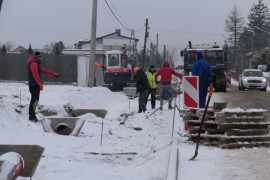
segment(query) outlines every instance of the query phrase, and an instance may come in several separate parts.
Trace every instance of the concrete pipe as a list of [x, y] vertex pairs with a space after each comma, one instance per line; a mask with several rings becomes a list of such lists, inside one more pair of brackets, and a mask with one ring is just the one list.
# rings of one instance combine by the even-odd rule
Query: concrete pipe
[[3, 180], [9, 180], [14, 179], [23, 171], [24, 167], [24, 161], [22, 157], [17, 153], [13, 152], [10, 152], [6, 153], [1, 156], [0, 157], [0, 161], [3, 161], [2, 165], [0, 168], [0, 179]]
[[70, 135], [72, 131], [71, 127], [66, 123], [61, 123], [59, 124], [55, 127], [54, 132], [61, 135]]

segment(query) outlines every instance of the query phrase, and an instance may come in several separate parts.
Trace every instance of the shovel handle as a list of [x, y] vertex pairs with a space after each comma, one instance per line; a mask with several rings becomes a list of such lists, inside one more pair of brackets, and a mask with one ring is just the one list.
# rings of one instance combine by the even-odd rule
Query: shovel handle
[[209, 96], [212, 96], [213, 92], [213, 83], [211, 81], [210, 85], [210, 89]]

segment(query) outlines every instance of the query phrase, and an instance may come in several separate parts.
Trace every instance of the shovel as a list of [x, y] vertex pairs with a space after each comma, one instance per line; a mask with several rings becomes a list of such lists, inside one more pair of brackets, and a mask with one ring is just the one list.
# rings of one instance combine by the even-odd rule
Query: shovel
[[198, 154], [198, 150], [199, 146], [200, 138], [201, 131], [205, 118], [208, 108], [209, 103], [211, 99], [211, 97], [213, 93], [213, 84], [211, 81], [210, 86], [210, 90], [207, 102], [205, 108], [203, 116], [201, 121], [199, 130], [198, 135], [196, 147], [194, 156], [189, 160], [195, 160], [195, 158], [196, 158]]

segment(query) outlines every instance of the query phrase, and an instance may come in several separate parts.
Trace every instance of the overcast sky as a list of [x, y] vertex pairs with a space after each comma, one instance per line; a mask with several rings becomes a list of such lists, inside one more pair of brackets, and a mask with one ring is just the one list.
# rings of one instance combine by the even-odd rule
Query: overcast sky
[[[212, 43], [215, 39], [222, 45], [224, 41], [224, 25], [225, 19], [236, 4], [238, 9], [246, 19], [252, 5], [258, 0], [109, 0], [117, 10], [117, 12], [126, 23], [128, 27], [137, 30], [143, 26], [146, 18], [149, 18], [150, 34], [150, 40], [156, 42], [156, 34], [159, 33], [160, 37], [160, 44], [181, 49], [187, 45], [189, 40], [194, 44], [207, 43]], [[48, 43], [61, 40], [67, 45], [72, 45], [80, 39], [89, 39], [91, 31], [91, 22], [92, 0], [4, 0], [2, 10], [0, 16], [0, 44], [10, 40], [17, 45], [22, 45], [26, 47], [31, 43], [33, 48], [41, 48]], [[130, 32], [124, 29], [116, 20], [111, 13], [106, 5], [104, 0], [98, 0], [98, 19], [97, 36], [105, 35], [114, 32], [116, 28], [122, 29], [122, 35], [130, 36]], [[134, 35], [140, 40], [138, 50], [142, 47], [144, 35], [144, 29]], [[264, 0], [265, 4], [270, 8], [270, 0]], [[189, 32], [187, 33], [179, 33], [181, 32]]]

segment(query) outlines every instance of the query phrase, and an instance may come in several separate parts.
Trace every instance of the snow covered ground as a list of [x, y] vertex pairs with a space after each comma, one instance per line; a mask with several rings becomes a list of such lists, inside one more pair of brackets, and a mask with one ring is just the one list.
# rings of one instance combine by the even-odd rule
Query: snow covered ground
[[[86, 121], [79, 137], [63, 136], [44, 132], [41, 123], [32, 123], [28, 121], [28, 109], [30, 97], [28, 86], [22, 83], [0, 83], [0, 144], [33, 144], [45, 147], [44, 153], [33, 179], [38, 180], [90, 180], [104, 180], [108, 179], [121, 180], [130, 180], [134, 179], [147, 180], [163, 180], [167, 178], [167, 174], [177, 170], [173, 169], [168, 170], [171, 150], [173, 110], [167, 110], [167, 105], [160, 111], [147, 119], [146, 116], [153, 112], [149, 103], [147, 112], [129, 117], [125, 126], [120, 126], [119, 116], [123, 113], [138, 112], [138, 99], [130, 100], [122, 93], [112, 92], [105, 88], [87, 88], [59, 85], [46, 85], [41, 93], [39, 111], [53, 112], [54, 117], [68, 117], [64, 106], [79, 108], [107, 109], [108, 113], [104, 120], [103, 146], [100, 146], [101, 132], [101, 125], [93, 122], [102, 122], [102, 120], [91, 113], [80, 117]], [[186, 180], [199, 179], [215, 180], [228, 179], [269, 179], [270, 150], [266, 148], [261, 148], [230, 150], [225, 150], [200, 146], [198, 158], [194, 161], [188, 161], [194, 154], [195, 145], [185, 140], [182, 119], [176, 111], [176, 123], [173, 140], [179, 150], [179, 157], [178, 178]], [[91, 155], [90, 152], [107, 153], [132, 152], [139, 153], [136, 155], [121, 155], [113, 156]], [[223, 101], [219, 93], [214, 94], [213, 101]], [[22, 113], [18, 114], [20, 101], [20, 90], [21, 94]], [[127, 127], [141, 127], [143, 131], [136, 131]], [[45, 117], [38, 113], [39, 120]], [[18, 180], [24, 180], [28, 179], [19, 176]], [[176, 156], [172, 155], [171, 159], [175, 160]], [[177, 104], [179, 104], [179, 98], [177, 98]]]

